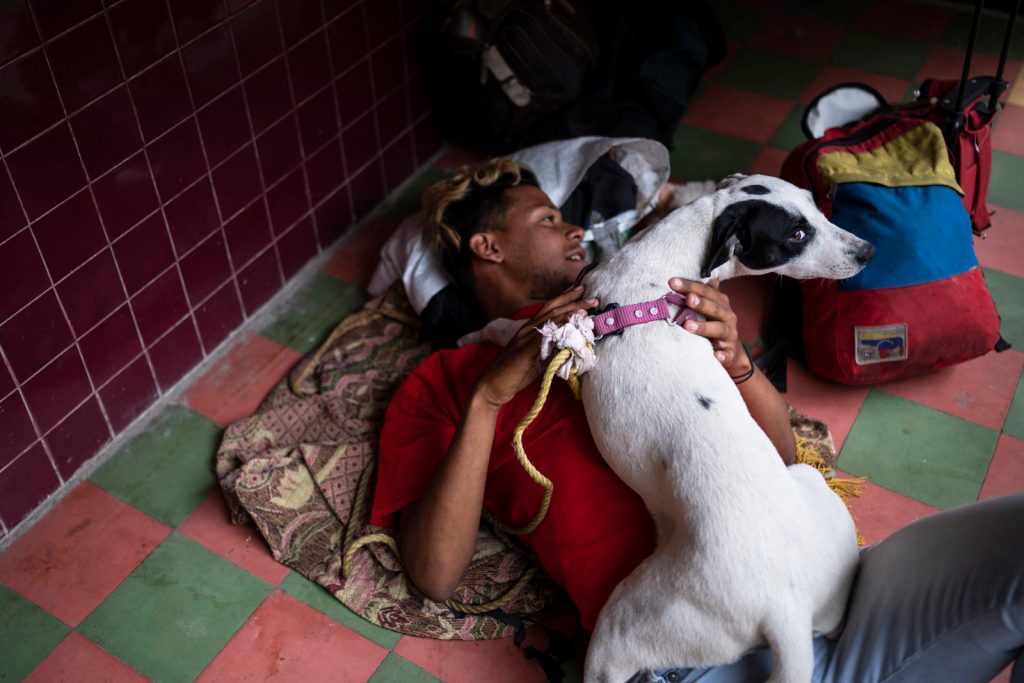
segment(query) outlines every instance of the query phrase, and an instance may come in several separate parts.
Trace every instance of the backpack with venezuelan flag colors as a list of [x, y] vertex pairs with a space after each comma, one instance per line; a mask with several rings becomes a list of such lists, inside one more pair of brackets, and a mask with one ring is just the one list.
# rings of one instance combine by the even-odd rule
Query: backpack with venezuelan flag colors
[[934, 123], [897, 108], [883, 109], [859, 122], [826, 130], [821, 136], [798, 147], [787, 157], [782, 170], [783, 178], [812, 192], [819, 207], [833, 222], [876, 246], [875, 257], [859, 275], [841, 282], [814, 280], [801, 282], [803, 347], [808, 367], [816, 374], [846, 384], [871, 384], [918, 374], [959, 363], [987, 353], [1000, 343], [1000, 320], [973, 250], [971, 220], [961, 200], [963, 194], [951, 165], [942, 132]]

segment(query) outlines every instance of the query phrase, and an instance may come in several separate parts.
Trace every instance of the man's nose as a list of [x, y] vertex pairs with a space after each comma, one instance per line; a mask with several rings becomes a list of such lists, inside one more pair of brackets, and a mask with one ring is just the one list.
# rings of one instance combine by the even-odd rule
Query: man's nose
[[567, 236], [570, 241], [581, 242], [585, 232], [584, 228], [571, 224], [566, 223], [567, 230], [566, 232]]

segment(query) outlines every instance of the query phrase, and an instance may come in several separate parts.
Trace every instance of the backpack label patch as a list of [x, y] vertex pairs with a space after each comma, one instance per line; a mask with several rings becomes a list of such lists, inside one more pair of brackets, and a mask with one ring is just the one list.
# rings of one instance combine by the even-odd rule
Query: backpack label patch
[[855, 344], [855, 357], [857, 365], [864, 365], [887, 362], [903, 361], [908, 358], [907, 325], [903, 324], [880, 326], [858, 326], [854, 328]]

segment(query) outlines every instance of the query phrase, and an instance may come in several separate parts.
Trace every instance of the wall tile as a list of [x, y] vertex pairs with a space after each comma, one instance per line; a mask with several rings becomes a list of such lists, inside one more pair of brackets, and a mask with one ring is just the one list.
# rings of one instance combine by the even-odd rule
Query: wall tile
[[196, 114], [210, 166], [215, 166], [242, 147], [251, 137], [241, 85], [238, 85], [213, 101]]
[[67, 124], [63, 123], [8, 156], [7, 161], [12, 178], [30, 219], [34, 220], [85, 185], [85, 176]]
[[309, 158], [306, 164], [307, 176], [309, 182], [310, 198], [314, 206], [325, 198], [345, 181], [346, 175], [342, 161], [342, 157], [337, 142], [332, 142]]
[[24, 230], [9, 240], [0, 244], [0, 262], [3, 266], [0, 270], [0, 290], [5, 293], [0, 299], [0, 320], [4, 320], [48, 288], [50, 284], [43, 262], [30, 230]]
[[199, 107], [227, 90], [240, 80], [230, 35], [226, 26], [220, 26], [202, 36], [182, 50], [186, 73], [195, 106]]
[[226, 9], [222, 0], [170, 0], [170, 9], [179, 44], [184, 44], [188, 42], [226, 18]]
[[227, 223], [224, 228], [229, 253], [233, 264], [236, 270], [243, 268], [250, 260], [271, 243], [271, 233], [267, 220], [263, 202], [259, 201], [253, 204]]
[[400, 137], [389, 147], [385, 150], [381, 157], [384, 169], [386, 189], [389, 193], [394, 190], [415, 171], [415, 154], [414, 145], [411, 133], [406, 133]]
[[233, 282], [229, 282], [198, 307], [195, 312], [196, 321], [204, 347], [209, 354], [214, 349], [235, 329], [240, 325], [243, 319], [242, 311]]
[[122, 80], [113, 43], [105, 18], [101, 15], [79, 26], [45, 46], [67, 112], [73, 112], [91, 100], [114, 87]]
[[71, 118], [71, 125], [88, 175], [94, 179], [119, 162], [141, 149], [142, 145], [131, 100], [126, 87], [121, 86], [89, 105]]
[[385, 195], [385, 188], [383, 184], [381, 162], [377, 160], [368, 165], [365, 169], [354, 176], [350, 184], [350, 192], [353, 204], [353, 211], [357, 220], [369, 213]]
[[102, 386], [143, 351], [132, 317], [130, 308], [123, 303], [114, 314], [104, 320], [79, 340], [79, 346], [90, 376], [96, 386]]
[[322, 26], [323, 22], [319, 0], [278, 0], [277, 2], [283, 35], [287, 46], [294, 45]]
[[374, 45], [379, 44], [400, 33], [401, 25], [401, 7], [398, 0], [374, 0], [374, 2], [365, 3], [367, 27], [370, 43]]
[[296, 225], [278, 240], [277, 245], [285, 278], [291, 278], [312, 258], [318, 253], [318, 244], [312, 219], [306, 218]]
[[220, 227], [220, 221], [209, 177], [205, 177], [183, 192], [165, 206], [165, 210], [173, 242], [179, 254], [184, 254]]
[[239, 11], [251, 4], [254, 0], [226, 0], [228, 10], [230, 14], [234, 14]]
[[42, 218], [36, 221], [32, 228], [53, 281], [59, 281], [106, 246], [106, 239], [94, 203], [88, 191], [83, 190]]
[[322, 248], [327, 248], [332, 244], [350, 227], [352, 219], [352, 203], [350, 198], [349, 187], [345, 185], [337, 190], [320, 204], [315, 211], [316, 223], [319, 243]]
[[[0, 442], [7, 468], [0, 477], [0, 539], [41, 499], [142, 412], [271, 297], [321, 249], [345, 234], [356, 212], [364, 213], [441, 145], [418, 75], [404, 60], [424, 10], [405, 0], [383, 0], [374, 6], [354, 0], [31, 0], [32, 18], [18, 0], [4, 14], [0, 51], [0, 340], [25, 383], [17, 392], [13, 373], [0, 366]], [[45, 441], [41, 441], [29, 416], [38, 418]], [[5, 493], [14, 485], [24, 496], [16, 500]], [[48, 43], [41, 49], [36, 20]], [[32, 477], [29, 487], [9, 478]], [[27, 328], [36, 344], [21, 338]]]
[[159, 204], [147, 161], [144, 153], [139, 152], [93, 183], [93, 193], [107, 234], [110, 239], [115, 239], [158, 208]]
[[345, 151], [345, 160], [348, 173], [352, 175], [374, 157], [378, 150], [375, 118], [371, 112], [342, 132], [342, 141]]
[[43, 50], [37, 50], [20, 59], [0, 68], [0, 149], [7, 152], [28, 140], [62, 118], [63, 114], [51, 74]]
[[257, 139], [257, 150], [264, 181], [267, 185], [271, 185], [297, 166], [301, 160], [298, 132], [294, 117], [288, 116], [270, 128]]
[[428, 113], [431, 108], [427, 87], [425, 82], [425, 78], [421, 72], [410, 77], [408, 82], [409, 108], [410, 115], [412, 119], [417, 119]]
[[129, 89], [135, 102], [142, 131], [146, 141], [152, 140], [188, 116], [192, 111], [179, 54], [173, 54], [129, 81]]
[[389, 93], [401, 84], [405, 78], [405, 68], [402, 42], [396, 39], [387, 42], [375, 49], [370, 58], [374, 81], [375, 93], [378, 98]]
[[227, 218], [233, 215], [262, 192], [258, 164], [253, 145], [248, 145], [213, 171], [211, 175], [222, 215]]
[[308, 211], [310, 207], [305, 185], [304, 169], [300, 167], [293, 171], [283, 180], [267, 192], [267, 199], [272, 223], [275, 234], [281, 234], [297, 220]]
[[77, 349], [70, 348], [21, 386], [26, 402], [41, 431], [45, 433], [66, 416], [82, 401], [88, 396], [91, 390], [88, 378]]
[[44, 39], [48, 39], [80, 23], [103, 9], [100, 0], [76, 0], [72, 2], [65, 0], [29, 0], [43, 35]]
[[188, 119], [150, 145], [148, 149], [150, 163], [160, 196], [166, 200], [178, 193], [206, 172], [206, 163], [202, 154], [197, 126], [193, 119]]
[[35, 441], [37, 436], [27, 409], [19, 393], [15, 392], [0, 401], [0, 470], [12, 461]]
[[75, 334], [81, 336], [126, 301], [115, 262], [110, 249], [105, 249], [57, 285], [56, 290]]
[[253, 126], [257, 134], [261, 132], [291, 109], [291, 103], [287, 70], [285, 58], [281, 56], [247, 79], [244, 86]]
[[49, 448], [60, 474], [64, 479], [68, 479], [112, 437], [96, 397], [91, 397], [87, 401], [53, 429], [44, 439]]
[[298, 112], [298, 124], [305, 154], [308, 157], [328, 140], [336, 135], [338, 127], [333, 95], [330, 87], [326, 87], [299, 107]]
[[114, 7], [108, 12], [117, 49], [126, 75], [133, 75], [173, 50], [175, 46], [173, 31], [165, 0], [125, 0]]
[[126, 427], [141, 413], [155, 401], [159, 394], [151, 371], [145, 357], [140, 357], [116, 376], [98, 392], [102, 403], [115, 430], [120, 431]]
[[133, 295], [159, 275], [175, 262], [175, 258], [162, 214], [155, 213], [125, 234], [113, 244], [113, 250], [121, 274], [129, 295]]
[[413, 132], [415, 143], [417, 165], [421, 166], [427, 163], [436, 152], [442, 148], [443, 141], [438, 127], [431, 117], [427, 117], [416, 123]]
[[253, 315], [280, 287], [282, 282], [274, 249], [269, 249], [240, 271], [238, 275], [238, 282], [246, 315]]
[[131, 299], [131, 306], [144, 342], [148, 346], [188, 314], [188, 307], [185, 295], [176, 269], [172, 269], [162, 275], [154, 282], [143, 289]]
[[238, 52], [238, 59], [242, 74], [247, 76], [283, 52], [276, 10], [272, 0], [262, 0], [231, 18], [231, 26]]
[[319, 31], [298, 44], [288, 53], [287, 58], [295, 98], [297, 102], [301, 102], [328, 83], [331, 78], [331, 71], [325, 31]]
[[407, 89], [399, 88], [380, 100], [375, 108], [375, 114], [377, 118], [377, 126], [382, 145], [387, 146], [406, 130], [409, 124], [409, 120], [407, 100]]
[[150, 349], [149, 353], [161, 391], [167, 391], [183, 376], [202, 359], [203, 353], [192, 321], [190, 317], [176, 326]]
[[361, 5], [347, 12], [328, 25], [328, 41], [332, 55], [335, 74], [339, 75], [345, 72], [366, 56], [369, 52], [369, 47], [363, 6]]
[[40, 442], [15, 460], [6, 470], [0, 472], [0, 517], [8, 529], [12, 529], [44, 500], [60, 486], [60, 481], [49, 462]]
[[30, 49], [39, 45], [39, 38], [27, 4], [24, 0], [20, 0], [12, 3], [7, 3], [5, 8], [3, 29], [4, 37], [0, 42], [0, 64], [6, 63]]
[[220, 234], [215, 234], [196, 248], [181, 260], [180, 266], [188, 295], [194, 306], [208, 297], [211, 293], [231, 278], [231, 269], [225, 244]]
[[0, 243], [13, 235], [27, 224], [27, 220], [17, 198], [15, 190], [5, 166], [0, 165]]
[[363, 60], [335, 82], [339, 112], [342, 126], [346, 127], [364, 115], [371, 109], [373, 101], [373, 93], [369, 60]]
[[324, 0], [324, 7], [325, 19], [329, 21], [334, 17], [350, 9], [355, 5], [359, 5], [360, 9], [362, 4], [359, 0]]
[[53, 358], [70, 346], [73, 341], [72, 334], [55, 295], [51, 290], [34, 301], [15, 316], [0, 326], [0, 344], [3, 348], [15, 376], [20, 382], [24, 382]]

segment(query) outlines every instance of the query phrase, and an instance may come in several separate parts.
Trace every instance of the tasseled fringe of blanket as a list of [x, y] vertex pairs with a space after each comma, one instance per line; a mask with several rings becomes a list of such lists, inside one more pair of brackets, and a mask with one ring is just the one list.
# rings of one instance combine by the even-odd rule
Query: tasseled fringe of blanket
[[[850, 499], [858, 497], [862, 494], [867, 477], [841, 478], [835, 475], [835, 471], [815, 449], [810, 447], [808, 440], [796, 435], [796, 462], [809, 465], [819, 471], [825, 479], [829, 487], [845, 504], [850, 510]], [[858, 545], [863, 546], [865, 541], [862, 535], [858, 530], [857, 535]], [[851, 511], [851, 516], [856, 524], [857, 518]]]

